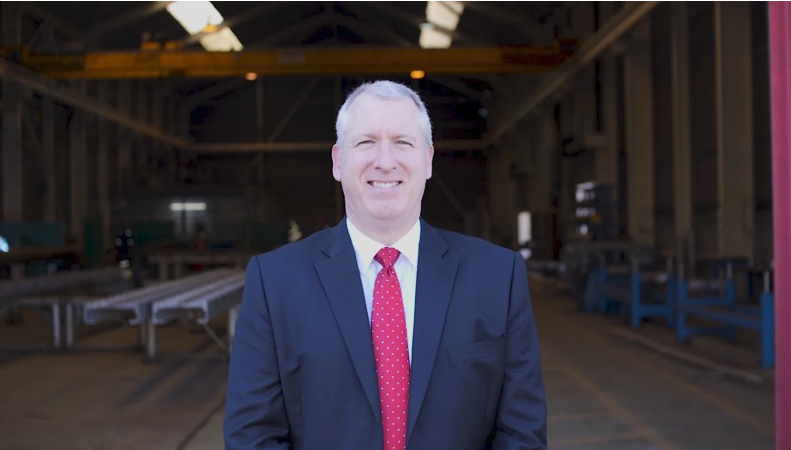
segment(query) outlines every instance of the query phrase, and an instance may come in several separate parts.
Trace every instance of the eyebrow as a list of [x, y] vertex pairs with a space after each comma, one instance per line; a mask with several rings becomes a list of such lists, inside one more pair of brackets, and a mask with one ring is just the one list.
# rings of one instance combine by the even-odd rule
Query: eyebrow
[[[393, 137], [394, 140], [403, 139], [415, 140], [416, 138], [410, 135], [406, 134], [400, 134]], [[373, 134], [360, 134], [362, 135], [355, 136], [355, 140], [361, 138], [374, 139], [378, 139], [378, 136]]]

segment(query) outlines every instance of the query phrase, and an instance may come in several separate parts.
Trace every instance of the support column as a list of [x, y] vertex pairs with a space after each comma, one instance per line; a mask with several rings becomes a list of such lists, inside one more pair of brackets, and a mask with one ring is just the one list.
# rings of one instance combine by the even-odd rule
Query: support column
[[775, 333], [776, 355], [775, 390], [775, 450], [791, 450], [791, 429], [788, 425], [791, 421], [791, 329], [788, 325], [791, 321], [791, 279], [788, 275], [791, 271], [791, 88], [791, 11], [791, 5], [787, 2], [770, 2], [768, 7], [769, 13], [769, 41], [771, 81], [772, 111], [772, 160], [775, 282]]
[[[130, 177], [132, 161], [132, 147], [131, 132], [126, 128], [122, 127], [118, 127], [118, 147], [117, 166], [118, 174], [117, 179], [118, 187], [118, 191], [122, 196], [125, 188], [131, 181]], [[131, 81], [123, 80], [118, 83], [118, 106], [121, 111], [132, 114], [132, 86]]]
[[507, 248], [515, 248], [516, 242], [517, 215], [516, 210], [516, 185], [511, 177], [511, 167], [515, 160], [515, 154], [513, 140], [510, 136], [505, 136], [502, 144], [497, 146], [491, 153], [487, 165], [487, 172], [489, 199], [493, 231], [492, 239], [494, 243]]
[[[137, 80], [134, 86], [136, 106], [136, 114], [138, 118], [147, 123], [150, 123], [151, 115], [150, 116], [149, 85], [143, 80]], [[141, 172], [145, 170], [148, 164], [149, 156], [151, 152], [152, 139], [144, 135], [137, 135], [138, 148], [137, 155], [137, 160], [133, 162], [133, 173], [135, 185], [139, 181]]]
[[[574, 235], [574, 186], [575, 182], [574, 177], [574, 158], [566, 156], [566, 148], [562, 146], [559, 150], [559, 174], [560, 180], [558, 208], [558, 226], [560, 238], [564, 244], [570, 240]], [[559, 105], [560, 109], [559, 120], [560, 135], [563, 140], [567, 139], [573, 127], [572, 103], [570, 98], [566, 97], [560, 100]]]
[[[56, 133], [56, 106], [52, 97], [43, 96], [41, 104], [42, 110], [42, 168], [46, 183], [46, 189], [43, 196], [43, 213], [45, 222], [53, 222], [58, 220], [58, 199], [63, 196], [58, 194], [60, 190], [58, 180], [61, 179], [62, 170], [58, 170], [55, 139]], [[53, 44], [57, 38], [53, 27], [44, 26], [41, 37], [41, 42], [47, 45]]]
[[[596, 82], [595, 68], [593, 63], [581, 68], [575, 79], [573, 130], [573, 138], [584, 147], [588, 148], [597, 131]], [[578, 2], [572, 9], [574, 16], [574, 35], [584, 40], [588, 38], [595, 32], [594, 9], [594, 2]]]
[[650, 17], [635, 25], [627, 45], [626, 77], [626, 144], [628, 201], [628, 236], [635, 242], [648, 245], [654, 245], [654, 200], [653, 135], [652, 77], [651, 40], [651, 26]]
[[[98, 159], [97, 163], [98, 183], [98, 208], [101, 219], [102, 237], [102, 261], [112, 245], [111, 226], [110, 198], [109, 193], [109, 156], [110, 134], [110, 125], [107, 120], [100, 117], [97, 120], [97, 131]], [[98, 97], [99, 101], [107, 103], [109, 98], [109, 83], [106, 81], [99, 81], [98, 87]]]
[[753, 150], [752, 70], [750, 30], [751, 6], [746, 2], [714, 2], [715, 26], [715, 60], [718, 173], [718, 253], [722, 258], [752, 258], [754, 249]]
[[552, 190], [553, 154], [559, 151], [553, 119], [550, 110], [540, 110], [532, 119], [533, 164], [534, 168], [528, 179], [528, 205], [531, 212], [533, 241], [537, 244], [534, 259], [551, 260], [553, 249]]
[[87, 178], [86, 167], [87, 161], [85, 113], [79, 110], [73, 110], [69, 127], [70, 151], [70, 165], [69, 169], [70, 189], [70, 212], [71, 224], [70, 231], [78, 246], [82, 247], [84, 226], [87, 210]]
[[2, 122], [3, 130], [2, 134], [3, 202], [3, 222], [21, 222], [23, 217], [23, 199], [22, 132], [22, 119], [24, 99], [21, 86], [4, 78], [3, 82], [2, 113]]
[[673, 11], [671, 35], [671, 83], [673, 130], [674, 211], [677, 258], [682, 261], [685, 270], [692, 270], [695, 261], [692, 198], [692, 165], [690, 119], [690, 95], [688, 17], [686, 3], [680, 2], [672, 4]]
[[55, 105], [53, 99], [45, 96], [42, 100], [42, 129], [43, 136], [42, 140], [43, 172], [46, 179], [46, 190], [44, 194], [44, 219], [47, 223], [56, 221], [57, 188], [55, 162]]
[[[256, 125], [256, 139], [260, 142], [264, 142], [265, 138], [264, 131], [264, 77], [259, 77], [256, 81]], [[259, 152], [255, 159], [255, 166], [257, 169], [257, 184], [262, 187], [265, 185], [265, 152]]]
[[[178, 136], [180, 132], [180, 110], [178, 101], [171, 95], [167, 100], [168, 109], [167, 118], [167, 127], [168, 131]], [[179, 172], [179, 160], [178, 155], [179, 149], [172, 145], [168, 147], [169, 149], [169, 153], [173, 158], [173, 163], [168, 166], [168, 176], [171, 177], [171, 181], [178, 180]]]
[[[166, 167], [168, 165], [166, 148], [165, 144], [159, 140], [150, 140], [149, 144], [152, 150], [145, 166], [147, 172], [149, 172], [152, 180], [156, 180], [156, 183], [162, 183], [163, 172], [160, 163]], [[164, 109], [165, 105], [163, 91], [161, 82], [151, 85], [150, 107], [149, 107], [151, 123], [156, 126], [161, 128], [165, 128], [165, 120]]]
[[[24, 96], [23, 87], [7, 78], [3, 78], [2, 83], [2, 170], [3, 222], [21, 222], [23, 218], [23, 167], [22, 163], [23, 109]], [[17, 2], [3, 2], [1, 6], [2, 19], [0, 23], [2, 27], [2, 43], [7, 46], [15, 46], [21, 43], [20, 13]]]
[[[600, 60], [601, 102], [601, 128], [605, 138], [605, 145], [597, 148], [595, 173], [597, 182], [603, 184], [617, 185], [618, 137], [619, 132], [617, 110], [618, 104], [616, 76], [615, 51], [611, 48], [604, 52]], [[601, 22], [604, 23], [615, 14], [615, 3], [610, 1], [600, 2], [600, 10]]]

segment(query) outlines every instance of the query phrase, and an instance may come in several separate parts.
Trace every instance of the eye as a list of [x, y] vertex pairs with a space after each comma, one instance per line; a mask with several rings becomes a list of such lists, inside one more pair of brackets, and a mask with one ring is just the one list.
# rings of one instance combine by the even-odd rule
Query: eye
[[356, 144], [358, 146], [365, 144], [370, 144], [374, 142], [371, 140], [363, 140], [365, 141], [361, 141]]
[[396, 144], [403, 145], [407, 145], [412, 146], [412, 144], [410, 142], [402, 140], [400, 140], [396, 142], [398, 143]]

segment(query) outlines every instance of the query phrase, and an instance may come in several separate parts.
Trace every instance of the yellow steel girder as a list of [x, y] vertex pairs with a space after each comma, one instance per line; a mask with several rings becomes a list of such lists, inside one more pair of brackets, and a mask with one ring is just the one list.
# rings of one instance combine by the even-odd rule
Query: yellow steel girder
[[561, 64], [571, 56], [575, 46], [562, 45], [559, 41], [557, 45], [534, 47], [502, 47], [431, 49], [393, 48], [299, 49], [232, 52], [178, 51], [101, 52], [78, 55], [35, 55], [23, 53], [17, 57], [22, 65], [54, 78], [109, 79], [186, 77], [238, 77], [253, 73], [263, 76], [380, 74], [407, 74], [414, 70], [423, 71], [427, 74], [531, 73], [549, 70]]

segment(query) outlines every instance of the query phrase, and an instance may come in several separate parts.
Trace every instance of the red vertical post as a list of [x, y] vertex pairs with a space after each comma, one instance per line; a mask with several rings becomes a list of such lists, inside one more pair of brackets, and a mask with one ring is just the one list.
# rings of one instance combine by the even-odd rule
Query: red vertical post
[[775, 284], [776, 384], [775, 404], [776, 414], [776, 450], [791, 450], [791, 181], [791, 161], [789, 157], [791, 142], [791, 5], [787, 2], [769, 2], [769, 38], [771, 85], [772, 147], [773, 203]]

